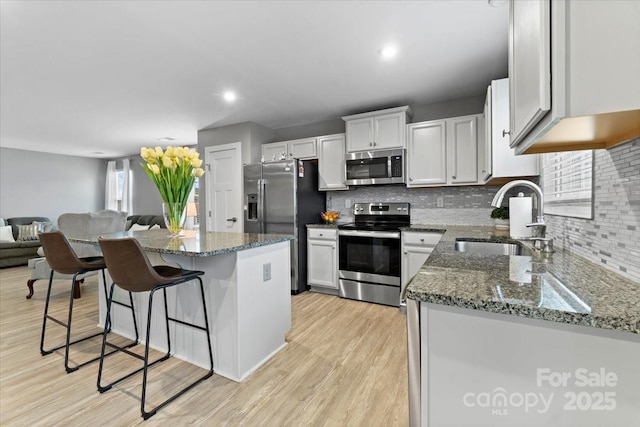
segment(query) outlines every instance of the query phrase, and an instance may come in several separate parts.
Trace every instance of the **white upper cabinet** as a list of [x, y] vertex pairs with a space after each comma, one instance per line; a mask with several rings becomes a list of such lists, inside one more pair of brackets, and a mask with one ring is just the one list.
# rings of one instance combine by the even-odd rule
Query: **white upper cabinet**
[[478, 152], [479, 130], [481, 115], [472, 115], [447, 120], [447, 139], [448, 183], [453, 184], [474, 184], [478, 182]]
[[365, 113], [342, 117], [346, 124], [346, 136], [347, 152], [400, 148], [405, 148], [405, 127], [411, 115], [410, 108], [405, 106], [372, 112]]
[[[551, 98], [550, 53], [549, 36], [550, 38], [549, 1], [515, 1], [511, 3], [510, 14], [511, 18], [510, 23], [512, 30], [510, 34], [510, 66], [509, 71], [512, 97], [511, 131], [513, 144], [519, 142], [530, 129], [549, 111]], [[518, 31], [516, 35], [513, 30]]]
[[262, 145], [262, 159], [266, 162], [291, 159], [308, 159], [317, 158], [317, 154], [316, 137], [289, 141], [275, 142]]
[[327, 191], [328, 190], [345, 190], [349, 188], [345, 183], [346, 178], [345, 157], [345, 134], [336, 134], [334, 135], [322, 136], [317, 138], [318, 158], [319, 190]]
[[271, 161], [282, 160], [288, 159], [288, 146], [287, 142], [278, 142], [274, 143], [262, 144], [262, 160], [267, 162]]
[[509, 68], [510, 88], [510, 143], [517, 153], [536, 153], [586, 149], [609, 148], [617, 144], [640, 136], [640, 63], [637, 53], [640, 36], [640, 11], [637, 1], [584, 1], [542, 0], [512, 1], [510, 6]]
[[407, 126], [408, 135], [407, 150], [407, 187], [413, 187], [433, 185], [444, 185], [447, 183], [446, 144], [446, 120], [437, 120], [428, 122], [414, 123]]
[[439, 120], [409, 124], [407, 128], [408, 139], [407, 150], [408, 179], [407, 187], [415, 187], [478, 184], [478, 143], [484, 143], [484, 122], [481, 114]]
[[509, 128], [509, 79], [493, 80], [488, 89], [485, 105], [485, 143], [479, 145], [481, 152], [479, 157], [480, 161], [480, 180], [485, 182], [493, 178], [535, 176], [539, 174], [539, 158], [538, 154], [516, 155], [514, 149], [509, 146], [509, 136], [507, 132]]

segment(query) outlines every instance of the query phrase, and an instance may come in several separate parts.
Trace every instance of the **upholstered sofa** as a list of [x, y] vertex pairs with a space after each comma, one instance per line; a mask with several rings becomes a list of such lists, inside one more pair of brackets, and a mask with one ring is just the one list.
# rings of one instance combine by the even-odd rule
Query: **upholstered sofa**
[[[0, 219], [0, 227], [11, 227], [10, 234], [6, 228], [7, 235], [0, 239], [0, 268], [13, 266], [26, 265], [30, 259], [36, 258], [39, 256], [37, 252], [40, 246], [40, 243], [36, 233], [32, 233], [23, 240], [19, 230], [20, 226], [24, 226], [31, 225], [34, 221], [39, 223], [52, 225], [50, 219], [45, 217], [16, 217], [4, 220]], [[37, 231], [44, 231], [40, 226]]]
[[[163, 217], [154, 215], [132, 215], [127, 217], [126, 226], [126, 230], [129, 230], [133, 227], [141, 230], [146, 228], [147, 229], [151, 227], [157, 228], [156, 225], [162, 228], [166, 228]], [[134, 226], [137, 225], [138, 227]]]
[[[93, 213], [70, 213], [62, 214], [58, 219], [58, 228], [67, 238], [76, 236], [105, 234], [125, 230], [126, 222], [126, 212], [119, 212], [108, 210], [103, 210]], [[36, 281], [44, 279], [49, 280], [51, 270], [44, 256], [42, 257], [29, 260], [28, 265], [31, 272], [30, 278], [26, 284], [29, 289], [29, 293], [26, 298], [29, 299], [33, 296], [34, 291], [33, 286]], [[98, 248], [91, 245], [82, 244], [70, 242], [70, 244], [79, 257], [97, 256], [100, 255]], [[87, 276], [96, 274], [95, 271], [84, 275], [77, 276], [77, 281], [74, 288], [74, 297], [80, 298], [80, 285]], [[53, 279], [71, 280], [74, 275], [69, 275], [54, 273]]]

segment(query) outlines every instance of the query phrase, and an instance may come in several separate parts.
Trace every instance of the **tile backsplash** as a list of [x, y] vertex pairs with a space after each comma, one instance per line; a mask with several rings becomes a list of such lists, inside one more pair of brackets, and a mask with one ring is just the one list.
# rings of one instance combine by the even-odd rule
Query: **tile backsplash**
[[[334, 192], [327, 192], [327, 209], [341, 212], [341, 222], [353, 221], [353, 211], [352, 207], [354, 203], [385, 202], [409, 202], [411, 206], [411, 223], [443, 224], [448, 225], [493, 225], [493, 221], [490, 217], [491, 208], [490, 204], [499, 187], [491, 186], [442, 187], [432, 188], [408, 188], [398, 185], [382, 185], [380, 186], [372, 186], [356, 187], [348, 191]], [[442, 200], [442, 207], [438, 207], [438, 199]]]
[[607, 150], [596, 150], [594, 160], [594, 214], [592, 220], [576, 218], [546, 215], [545, 218], [548, 224], [547, 235], [554, 238], [554, 245], [563, 247], [635, 281], [640, 282], [640, 138]]

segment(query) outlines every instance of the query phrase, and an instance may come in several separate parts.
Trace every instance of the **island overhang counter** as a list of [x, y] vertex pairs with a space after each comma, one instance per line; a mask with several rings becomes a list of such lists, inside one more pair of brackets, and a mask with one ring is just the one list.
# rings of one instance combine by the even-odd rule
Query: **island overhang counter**
[[[80, 243], [98, 245], [98, 237], [113, 238], [133, 237], [140, 243], [153, 265], [167, 264], [205, 272], [203, 279], [211, 336], [215, 373], [235, 381], [242, 381], [286, 345], [285, 336], [291, 326], [291, 292], [290, 235], [185, 231], [181, 236], [171, 237], [166, 229], [119, 232], [98, 236], [74, 236], [68, 240]], [[208, 369], [208, 357], [204, 332], [178, 324], [170, 324], [170, 334], [174, 356], [201, 367]], [[196, 282], [189, 282], [167, 290], [167, 304], [170, 316], [201, 324], [205, 321]], [[162, 298], [157, 298], [154, 302], [150, 346], [164, 352], [167, 348], [164, 326], [164, 310]], [[111, 311], [112, 332], [128, 338], [135, 337], [132, 314], [128, 308], [114, 304]], [[146, 329], [148, 293], [133, 294], [138, 332]], [[102, 283], [99, 287], [99, 325], [103, 328], [106, 315], [105, 298]], [[116, 286], [113, 300], [128, 303], [128, 294]], [[107, 285], [112, 285], [107, 273]]]

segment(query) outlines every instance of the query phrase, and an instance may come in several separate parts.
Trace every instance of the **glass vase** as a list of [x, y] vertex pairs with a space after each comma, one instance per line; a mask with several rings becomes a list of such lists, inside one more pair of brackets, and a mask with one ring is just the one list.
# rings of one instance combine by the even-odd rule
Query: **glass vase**
[[180, 234], [184, 227], [186, 216], [186, 204], [174, 203], [163, 203], [163, 216], [165, 224], [171, 235], [176, 236]]

